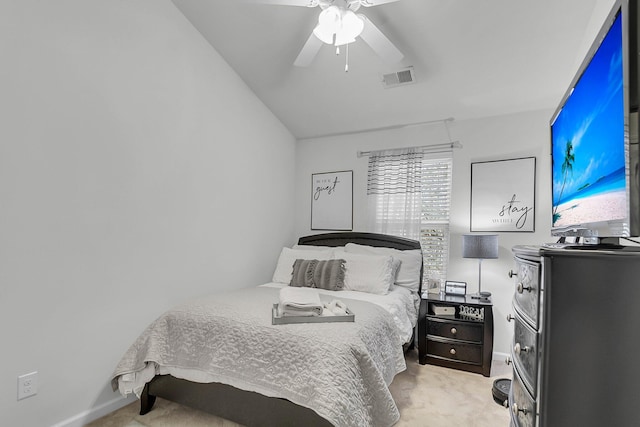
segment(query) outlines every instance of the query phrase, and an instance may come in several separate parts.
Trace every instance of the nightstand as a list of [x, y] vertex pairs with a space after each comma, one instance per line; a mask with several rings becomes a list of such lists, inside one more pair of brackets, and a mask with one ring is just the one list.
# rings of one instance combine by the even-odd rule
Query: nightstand
[[493, 347], [493, 317], [491, 300], [474, 299], [470, 295], [462, 296], [453, 296], [442, 294], [432, 294], [424, 293], [421, 300], [418, 327], [419, 364], [431, 364], [478, 373], [488, 377], [490, 373]]

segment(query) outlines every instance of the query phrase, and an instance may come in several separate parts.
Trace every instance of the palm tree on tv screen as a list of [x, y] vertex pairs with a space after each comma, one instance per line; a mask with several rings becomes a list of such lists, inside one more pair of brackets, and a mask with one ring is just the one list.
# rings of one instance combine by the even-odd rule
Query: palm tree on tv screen
[[553, 224], [559, 219], [561, 215], [557, 211], [562, 197], [566, 182], [567, 176], [568, 174], [573, 172], [573, 164], [575, 161], [575, 157], [573, 152], [573, 148], [572, 141], [568, 140], [566, 144], [564, 156], [564, 160], [561, 166], [561, 171], [563, 175], [563, 181], [562, 185], [558, 199], [558, 204], [554, 206], [553, 213]]

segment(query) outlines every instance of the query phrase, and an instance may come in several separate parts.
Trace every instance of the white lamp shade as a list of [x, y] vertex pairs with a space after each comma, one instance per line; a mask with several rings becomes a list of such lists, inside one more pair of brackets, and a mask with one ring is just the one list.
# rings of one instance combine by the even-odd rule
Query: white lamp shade
[[336, 33], [335, 45], [338, 46], [345, 44], [354, 42], [356, 37], [360, 35], [364, 28], [364, 21], [351, 10], [345, 10], [342, 16], [340, 29]]
[[328, 31], [323, 27], [319, 24], [320, 25], [317, 25], [313, 31], [313, 34], [319, 39], [323, 42], [327, 44], [333, 44], [334, 38], [333, 39], [334, 33], [335, 32]]
[[323, 27], [326, 31], [330, 31], [334, 33], [340, 29], [341, 21], [341, 13], [340, 9], [336, 6], [330, 6], [322, 11], [319, 16], [318, 21], [319, 26]]
[[462, 249], [464, 258], [493, 259], [498, 258], [498, 235], [477, 235], [465, 234], [463, 237], [463, 245]]

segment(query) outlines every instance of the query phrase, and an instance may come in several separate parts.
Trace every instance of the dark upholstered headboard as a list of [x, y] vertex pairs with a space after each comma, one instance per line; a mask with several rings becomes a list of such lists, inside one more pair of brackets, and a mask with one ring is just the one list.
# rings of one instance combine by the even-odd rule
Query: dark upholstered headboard
[[[376, 247], [386, 247], [401, 250], [409, 250], [422, 249], [419, 241], [396, 236], [375, 233], [359, 232], [334, 232], [300, 237], [298, 241], [299, 245], [329, 246], [333, 247], [346, 245], [348, 243], [353, 243]], [[422, 280], [423, 270], [421, 267], [421, 272], [419, 292], [422, 293]]]

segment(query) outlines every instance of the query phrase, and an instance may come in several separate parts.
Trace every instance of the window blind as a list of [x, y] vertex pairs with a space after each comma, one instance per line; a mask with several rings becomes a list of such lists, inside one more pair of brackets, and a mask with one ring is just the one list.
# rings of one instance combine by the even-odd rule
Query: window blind
[[415, 239], [421, 242], [423, 252], [424, 272], [423, 282], [425, 287], [442, 285], [446, 279], [449, 254], [449, 230], [453, 163], [451, 151], [428, 154], [417, 148], [372, 152], [369, 156], [367, 189], [370, 223], [373, 231]]
[[374, 152], [369, 155], [367, 189], [369, 205], [369, 216], [371, 229], [375, 232], [400, 236], [419, 240], [422, 209], [421, 193], [423, 172], [422, 165], [423, 153], [415, 148], [406, 148], [408, 149], [388, 150]]

